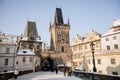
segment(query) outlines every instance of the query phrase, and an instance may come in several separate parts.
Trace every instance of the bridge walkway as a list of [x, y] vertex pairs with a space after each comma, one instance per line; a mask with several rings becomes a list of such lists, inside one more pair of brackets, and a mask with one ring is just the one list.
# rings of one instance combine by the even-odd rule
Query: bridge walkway
[[57, 75], [55, 72], [45, 71], [38, 71], [40, 72], [36, 72], [28, 74], [27, 74], [20, 76], [17, 77], [17, 79], [12, 78], [8, 80], [82, 80], [82, 79], [72, 76], [65, 76], [62, 74], [64, 73], [59, 71]]

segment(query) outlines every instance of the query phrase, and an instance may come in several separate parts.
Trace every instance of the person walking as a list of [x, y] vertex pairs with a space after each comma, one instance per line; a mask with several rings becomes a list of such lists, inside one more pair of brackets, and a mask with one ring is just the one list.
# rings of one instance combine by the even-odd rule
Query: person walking
[[65, 65], [63, 68], [64, 77], [65, 76], [66, 76], [67, 69]]
[[56, 65], [55, 69], [57, 75], [58, 73], [58, 67]]
[[16, 69], [15, 68], [14, 73], [15, 78], [16, 80], [19, 73], [17, 66]]
[[70, 77], [72, 75], [72, 71], [71, 66], [68, 71]]

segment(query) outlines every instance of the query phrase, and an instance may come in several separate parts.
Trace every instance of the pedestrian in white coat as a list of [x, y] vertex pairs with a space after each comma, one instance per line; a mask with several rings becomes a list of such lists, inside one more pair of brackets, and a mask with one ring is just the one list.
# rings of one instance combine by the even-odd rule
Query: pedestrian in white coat
[[14, 71], [15, 80], [16, 78], [17, 80], [17, 77], [19, 73], [19, 71], [17, 67], [16, 68]]

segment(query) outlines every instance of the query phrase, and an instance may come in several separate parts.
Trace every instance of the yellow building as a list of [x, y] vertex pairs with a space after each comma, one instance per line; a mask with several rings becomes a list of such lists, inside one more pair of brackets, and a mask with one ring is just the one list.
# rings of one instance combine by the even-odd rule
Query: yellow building
[[116, 20], [113, 22], [113, 26], [105, 33], [101, 35], [98, 33], [92, 30], [90, 31], [86, 37], [81, 37], [78, 35], [75, 36], [71, 45], [71, 48], [73, 52], [73, 67], [80, 70], [88, 72], [93, 72], [93, 57], [90, 47], [90, 43], [92, 40], [95, 45], [94, 52], [95, 65], [98, 73], [107, 74], [116, 75], [120, 75], [120, 20]]
[[87, 56], [90, 56], [88, 55], [92, 56], [91, 53], [92, 55], [90, 47], [90, 43], [93, 41], [95, 45], [95, 52], [97, 52], [101, 50], [101, 46], [100, 41], [101, 34], [98, 33], [92, 30], [91, 30], [86, 37], [84, 37], [77, 35], [75, 36], [71, 45], [71, 48], [73, 52], [73, 67], [75, 68], [79, 68], [80, 70], [87, 71], [89, 70], [89, 65], [87, 63]]

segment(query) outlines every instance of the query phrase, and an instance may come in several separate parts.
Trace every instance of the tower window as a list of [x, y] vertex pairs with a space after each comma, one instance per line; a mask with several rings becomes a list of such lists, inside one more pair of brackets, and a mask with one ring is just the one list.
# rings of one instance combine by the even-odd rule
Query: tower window
[[39, 45], [38, 44], [37, 49], [39, 49]]
[[62, 52], [64, 52], [64, 47], [62, 45]]
[[23, 57], [23, 62], [26, 62], [26, 57]]
[[29, 47], [31, 49], [34, 47], [30, 44]]
[[29, 60], [31, 63], [33, 61], [32, 57], [30, 57]]

